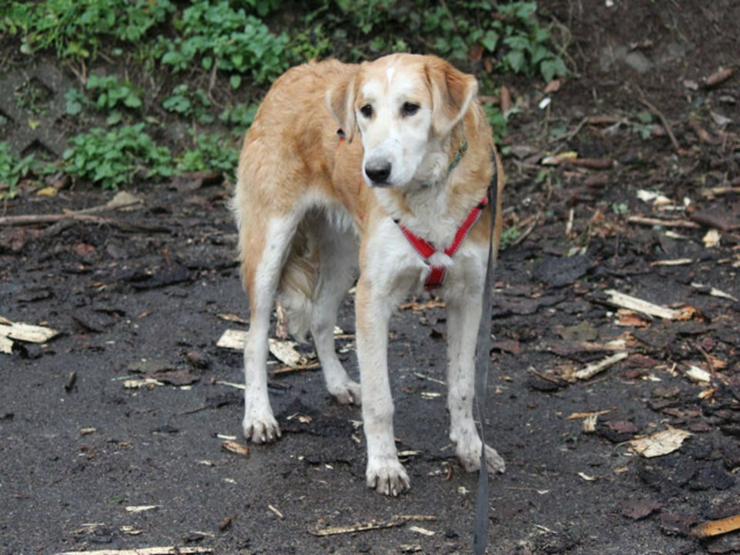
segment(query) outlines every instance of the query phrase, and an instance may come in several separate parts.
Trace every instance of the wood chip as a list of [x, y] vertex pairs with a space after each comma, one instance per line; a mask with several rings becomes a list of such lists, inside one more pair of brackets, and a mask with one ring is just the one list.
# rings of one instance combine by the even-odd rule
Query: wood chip
[[126, 389], [136, 389], [147, 388], [151, 389], [158, 386], [163, 386], [164, 383], [155, 379], [151, 378], [144, 378], [142, 379], [128, 379], [123, 382], [123, 387]]
[[186, 555], [207, 554], [214, 553], [213, 549], [205, 547], [185, 547], [166, 546], [162, 547], [152, 547], [128, 549], [106, 549], [100, 550], [70, 551], [58, 553], [56, 555]]
[[724, 68], [720, 67], [719, 69], [707, 77], [703, 80], [705, 87], [710, 88], [716, 87], [725, 81], [729, 79], [734, 75], [736, 70], [732, 67], [728, 68]]
[[0, 353], [8, 354], [12, 354], [13, 350], [13, 341], [4, 336], [0, 335]]
[[441, 308], [445, 308], [446, 304], [442, 301], [436, 300], [432, 300], [425, 303], [414, 302], [401, 304], [399, 307], [400, 310], [411, 310], [415, 312], [419, 312], [432, 309]]
[[567, 420], [578, 420], [587, 419], [596, 416], [596, 417], [610, 413], [613, 409], [608, 409], [606, 410], [597, 411], [591, 412], [575, 412], [571, 414], [567, 417]]
[[617, 312], [617, 318], [616, 325], [624, 327], [639, 327], [641, 328], [648, 327], [652, 321], [633, 311], [626, 309], [619, 309]]
[[636, 297], [632, 296], [611, 289], [604, 292], [609, 296], [608, 302], [619, 307], [668, 320], [686, 320], [691, 318], [688, 309], [677, 310], [657, 305]]
[[60, 333], [58, 331], [48, 327], [15, 322], [0, 317], [0, 337], [5, 337], [14, 340], [22, 341], [31, 343], [42, 344], [55, 337]]
[[242, 351], [245, 347], [248, 335], [248, 332], [243, 330], [227, 329], [222, 334], [217, 343], [217, 347]]
[[717, 229], [711, 229], [703, 236], [702, 240], [706, 248], [715, 248], [720, 245], [721, 235]]
[[250, 449], [246, 446], [241, 444], [236, 441], [229, 440], [222, 443], [222, 449], [229, 452], [246, 457], [250, 455]]
[[645, 437], [631, 440], [629, 443], [632, 449], [638, 454], [646, 458], [651, 458], [665, 455], [673, 452], [679, 449], [685, 440], [693, 434], [687, 431], [669, 427], [668, 429]]
[[722, 519], [703, 522], [692, 529], [691, 533], [694, 537], [701, 538], [707, 538], [721, 535], [740, 530], [740, 514], [736, 514], [736, 515]]
[[409, 525], [408, 530], [427, 536], [434, 536], [435, 532], [422, 527], [416, 526], [410, 526]]
[[711, 374], [705, 370], [696, 366], [690, 366], [685, 375], [691, 380], [697, 383], [709, 383], [711, 380]]
[[315, 364], [315, 357], [303, 355], [297, 349], [297, 343], [287, 340], [280, 340], [272, 338], [268, 339], [269, 351], [273, 356], [291, 368], [296, 369], [303, 369], [310, 364]]
[[699, 283], [695, 282], [692, 282], [690, 287], [701, 290], [704, 290], [711, 296], [722, 298], [738, 302], [738, 299], [732, 295], [716, 288]]
[[593, 414], [585, 418], [582, 424], [582, 431], [585, 433], [595, 433], [598, 420], [598, 414]]
[[625, 352], [619, 352], [596, 363], [589, 364], [584, 368], [578, 371], [576, 371], [574, 375], [576, 379], [583, 380], [587, 380], [617, 363], [627, 358], [629, 353]]
[[268, 504], [268, 509], [275, 514], [278, 518], [282, 520], [285, 518], [282, 512], [277, 509], [277, 508], [270, 504]]
[[245, 384], [226, 381], [221, 380], [217, 380], [213, 383], [220, 385], [222, 385], [238, 389], [245, 390], [246, 388]]
[[125, 510], [130, 513], [137, 513], [149, 511], [154, 510], [159, 508], [159, 505], [142, 505], [140, 506], [125, 506]]
[[245, 320], [239, 316], [235, 314], [227, 313], [217, 314], [217, 317], [222, 320], [236, 323], [241, 324], [248, 325], [248, 321]]

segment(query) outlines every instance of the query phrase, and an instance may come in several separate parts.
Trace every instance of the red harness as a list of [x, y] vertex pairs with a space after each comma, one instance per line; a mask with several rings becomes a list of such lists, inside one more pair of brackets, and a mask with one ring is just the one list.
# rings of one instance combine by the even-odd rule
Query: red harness
[[[482, 201], [475, 207], [471, 211], [463, 223], [458, 229], [453, 242], [444, 252], [447, 256], [452, 257], [459, 249], [472, 228], [478, 220], [483, 210], [488, 204], [488, 198], [484, 197]], [[429, 259], [439, 251], [429, 242], [416, 235], [403, 225], [398, 223], [399, 226], [404, 235], [410, 243], [427, 264], [430, 264]], [[446, 276], [446, 268], [443, 266], [437, 266], [431, 265], [431, 270], [425, 283], [426, 289], [433, 289], [442, 285]]]
[[[426, 289], [433, 289], [443, 285], [446, 275], [446, 268], [442, 266], [435, 266], [430, 264], [429, 259], [439, 251], [429, 242], [416, 235], [400, 223], [396, 222], [407, 239], [418, 253], [431, 268], [425, 284]], [[472, 209], [463, 223], [458, 229], [453, 242], [444, 252], [447, 256], [452, 257], [459, 249], [472, 228], [478, 220], [483, 210], [488, 204], [488, 197], [484, 197], [480, 203]], [[467, 142], [463, 142], [455, 158], [448, 169], [448, 173], [457, 166], [467, 149]], [[347, 141], [343, 129], [338, 129], [337, 134], [339, 138], [338, 146]]]

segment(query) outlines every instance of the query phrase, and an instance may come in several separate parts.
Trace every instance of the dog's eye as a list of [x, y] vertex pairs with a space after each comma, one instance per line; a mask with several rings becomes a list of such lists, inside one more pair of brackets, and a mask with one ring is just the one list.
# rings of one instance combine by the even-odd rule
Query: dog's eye
[[418, 104], [406, 102], [402, 105], [401, 112], [402, 116], [406, 117], [408, 116], [412, 116], [417, 113], [420, 107]]
[[365, 104], [367, 105], [362, 106], [360, 110], [360, 111], [365, 118], [369, 118], [371, 117], [373, 113], [373, 109], [371, 105], [369, 104]]

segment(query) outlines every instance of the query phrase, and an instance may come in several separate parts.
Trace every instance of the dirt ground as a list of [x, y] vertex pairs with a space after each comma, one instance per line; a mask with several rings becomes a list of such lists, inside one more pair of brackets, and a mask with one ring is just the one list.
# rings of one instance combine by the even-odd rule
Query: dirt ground
[[[740, 514], [740, 370], [739, 361], [740, 171], [740, 75], [708, 87], [705, 78], [737, 63], [740, 5], [730, 1], [643, 2], [614, 0], [611, 9], [602, 2], [541, 2], [572, 33], [570, 50], [577, 71], [541, 110], [542, 92], [523, 79], [509, 84], [520, 113], [513, 118], [509, 137], [507, 213], [511, 244], [503, 253], [497, 276], [487, 423], [490, 441], [507, 461], [507, 473], [492, 480], [490, 554], [687, 554], [740, 552], [740, 533], [699, 541], [688, 533], [696, 523]], [[12, 354], [0, 354], [0, 553], [18, 554], [173, 545], [244, 554], [470, 553], [476, 476], [464, 473], [455, 461], [447, 437], [445, 393], [445, 312], [422, 298], [392, 319], [389, 357], [396, 410], [396, 432], [412, 482], [411, 492], [396, 499], [383, 498], [364, 487], [365, 452], [357, 408], [336, 405], [325, 391], [319, 370], [272, 376], [270, 394], [284, 437], [273, 446], [251, 446], [248, 457], [223, 450], [224, 436], [240, 436], [242, 393], [226, 383], [242, 382], [241, 353], [215, 346], [224, 329], [247, 329], [230, 315], [248, 318], [234, 255], [236, 232], [226, 207], [230, 185], [183, 179], [161, 187], [142, 183], [128, 191], [145, 201], [133, 210], [101, 212], [102, 223], [71, 221], [49, 225], [0, 227], [0, 316], [13, 321], [52, 326], [62, 334], [43, 345], [16, 342]], [[105, 204], [113, 195], [77, 185], [48, 200], [28, 192], [3, 206], [0, 216], [57, 213]], [[671, 427], [692, 433], [677, 451], [653, 459], [635, 454], [628, 441]], [[670, 320], [617, 311], [605, 291], [612, 289], [679, 311], [684, 319]], [[352, 298], [341, 309], [338, 348], [350, 372], [357, 376]], [[398, 523], [402, 514], [431, 517], [379, 530], [319, 537], [316, 530], [370, 522]], [[574, 372], [614, 354], [614, 339], [629, 356], [589, 380], [574, 379]], [[570, 150], [592, 162], [546, 166], [541, 160]], [[576, 413], [604, 411], [590, 430]], [[129, 389], [125, 380], [157, 379], [160, 384]], [[671, 220], [670, 224], [647, 226], [635, 217]], [[691, 367], [699, 368], [708, 381], [689, 379]], [[639, 199], [639, 190], [661, 193], [662, 198]], [[126, 508], [156, 506], [138, 513]]]

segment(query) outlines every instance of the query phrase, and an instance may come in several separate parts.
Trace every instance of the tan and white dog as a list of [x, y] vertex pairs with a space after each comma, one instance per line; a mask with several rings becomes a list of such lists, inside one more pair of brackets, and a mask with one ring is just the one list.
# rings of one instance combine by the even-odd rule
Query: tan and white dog
[[[436, 57], [396, 53], [366, 64], [352, 65], [331, 61], [304, 65], [291, 69], [276, 81], [265, 98], [243, 143], [233, 204], [238, 225], [243, 281], [249, 297], [250, 331], [244, 354], [246, 386], [243, 431], [255, 443], [273, 441], [281, 435], [268, 398], [266, 366], [270, 317], [276, 294], [287, 312], [290, 331], [299, 336], [310, 330], [329, 391], [339, 402], [361, 404], [368, 453], [367, 484], [383, 494], [396, 495], [409, 487], [409, 477], [398, 459], [393, 430], [393, 402], [389, 383], [387, 355], [389, 320], [394, 309], [406, 296], [422, 290], [434, 266], [447, 274], [438, 291], [448, 304], [448, 407], [451, 419], [450, 436], [461, 464], [469, 471], [478, 470], [482, 443], [473, 420], [474, 360], [491, 226], [495, 224], [494, 257], [499, 242], [503, 170], [494, 150], [491, 129], [476, 98], [477, 80]], [[349, 377], [335, 353], [333, 332], [339, 304], [352, 285], [360, 268], [356, 289], [356, 338], [362, 388]], [[459, 229], [485, 197], [495, 169], [499, 172], [497, 221], [492, 223], [490, 211], [478, 209], [469, 234], [456, 241]], [[426, 260], [413, 245], [406, 232], [440, 250]], [[504, 462], [493, 449], [486, 447], [489, 472], [504, 471]], [[455, 241], [460, 243], [453, 256], [444, 253]]]

